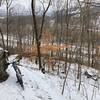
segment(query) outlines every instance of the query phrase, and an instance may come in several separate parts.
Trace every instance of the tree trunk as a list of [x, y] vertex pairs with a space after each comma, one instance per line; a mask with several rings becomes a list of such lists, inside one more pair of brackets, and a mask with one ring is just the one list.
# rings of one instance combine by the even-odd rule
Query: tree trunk
[[40, 45], [39, 37], [38, 37], [37, 24], [35, 13], [35, 9], [34, 4], [35, 6], [34, 2], [36, 1], [32, 0], [31, 3], [32, 14], [34, 26], [35, 35], [37, 46], [38, 55], [39, 65], [39, 69], [42, 69], [41, 58]]
[[5, 81], [8, 77], [9, 76], [6, 71], [6, 70], [8, 67], [8, 65], [6, 59], [6, 52], [2, 51], [4, 52], [1, 52], [0, 57], [0, 82], [1, 82]]

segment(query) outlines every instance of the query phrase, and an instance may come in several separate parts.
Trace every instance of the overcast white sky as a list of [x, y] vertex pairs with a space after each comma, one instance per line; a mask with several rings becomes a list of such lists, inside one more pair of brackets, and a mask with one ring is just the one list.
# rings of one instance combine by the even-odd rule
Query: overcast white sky
[[[31, 0], [12, 0], [16, 2], [16, 4], [20, 4], [24, 6], [25, 8], [29, 8], [30, 4], [31, 4]], [[93, 0], [91, 1], [96, 1], [100, 2], [100, 0]], [[73, 0], [71, 1], [75, 1], [77, 0]], [[37, 1], [39, 0], [35, 0]], [[83, 0], [79, 0], [81, 1]], [[62, 0], [63, 1], [65, 0]], [[60, 0], [59, 0], [59, 1], [60, 1]]]
[[16, 2], [24, 6], [26, 7], [24, 8], [29, 8], [31, 1], [32, 0], [16, 0]]
[[[13, 0], [12, 4], [13, 2], [12, 6], [13, 4], [13, 6], [18, 5], [25, 7], [27, 10], [29, 8], [31, 1], [32, 0]], [[4, 9], [5, 8], [4, 3], [0, 8]]]
[[[31, 9], [31, 0], [13, 0], [13, 1], [12, 5], [15, 9], [20, 11], [20, 10], [24, 9], [24, 11], [27, 10]], [[6, 7], [4, 3], [0, 8], [0, 11], [2, 11], [6, 10]], [[36, 1], [37, 7], [38, 10], [40, 6], [40, 2], [37, 0], [36, 0], [37, 2]]]
[[[11, 7], [12, 5], [16, 11], [16, 12], [21, 13], [24, 11], [30, 10], [29, 9], [31, 4], [31, 0], [13, 0]], [[4, 3], [0, 8], [0, 14], [1, 14], [5, 15], [6, 7]]]
[[[25, 12], [25, 10], [29, 10], [30, 7], [31, 9], [31, 0], [13, 0], [13, 4], [11, 5], [13, 5], [15, 9], [20, 11], [21, 10], [23, 9]], [[4, 5], [0, 7], [0, 12], [3, 11], [4, 11], [5, 7], [5, 5]], [[38, 4], [37, 8], [38, 10], [40, 5], [38, 1], [37, 6]], [[91, 1], [96, 1], [100, 2], [100, 0], [93, 0]], [[75, 2], [77, 0], [71, 0]], [[49, 9], [49, 13], [51, 10], [52, 9]], [[64, 1], [64, 0], [60, 0], [62, 1]], [[39, 0], [35, 0], [37, 1]], [[59, 1], [61, 1], [59, 0], [57, 0]], [[83, 0], [79, 0], [81, 1]], [[54, 9], [54, 8], [53, 7], [53, 9]], [[21, 11], [21, 12], [22, 12], [23, 11]]]

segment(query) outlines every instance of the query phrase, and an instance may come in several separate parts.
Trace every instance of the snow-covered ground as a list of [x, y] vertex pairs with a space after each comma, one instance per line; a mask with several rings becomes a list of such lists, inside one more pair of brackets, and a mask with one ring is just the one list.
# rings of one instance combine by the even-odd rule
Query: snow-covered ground
[[[78, 85], [79, 84], [78, 80], [75, 80], [76, 72], [75, 66], [75, 64], [72, 64], [72, 69], [71, 69], [67, 79], [66, 82], [65, 90], [63, 95], [61, 94], [62, 90], [63, 83], [64, 79], [64, 74], [63, 76], [61, 75], [58, 76], [54, 74], [54, 75], [49, 73], [43, 74], [38, 70], [35, 70], [38, 65], [33, 64], [26, 60], [27, 59], [22, 59], [22, 61], [20, 62], [22, 66], [19, 66], [23, 75], [24, 75], [23, 78], [25, 90], [22, 90], [22, 89], [18, 83], [16, 83], [16, 77], [15, 72], [11, 64], [7, 70], [8, 74], [9, 72], [9, 77], [6, 82], [0, 83], [0, 100], [92, 100], [92, 96], [93, 98], [93, 100], [100, 100], [99, 81], [95, 81], [91, 79], [87, 79], [83, 74], [82, 77], [81, 89], [82, 90], [78, 91]], [[93, 69], [91, 69], [92, 74], [93, 73], [98, 74], [98, 71], [96, 71]], [[10, 60], [14, 59], [15, 56], [11, 56]], [[86, 68], [84, 68], [83, 73], [85, 69]], [[90, 72], [90, 69], [88, 69], [89, 70]], [[32, 68], [33, 66], [33, 70]]]

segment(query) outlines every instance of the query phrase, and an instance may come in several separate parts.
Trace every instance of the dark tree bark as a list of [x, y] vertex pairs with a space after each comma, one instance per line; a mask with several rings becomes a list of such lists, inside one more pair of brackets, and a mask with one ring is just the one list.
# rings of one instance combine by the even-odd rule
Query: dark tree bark
[[45, 17], [48, 10], [50, 6], [51, 2], [51, 0], [49, 0], [48, 6], [47, 7], [44, 11], [42, 17], [42, 22], [40, 30], [40, 33], [37, 29], [37, 24], [35, 12], [35, 0], [32, 0], [31, 3], [32, 14], [33, 16], [32, 15], [33, 19], [34, 29], [36, 41], [38, 54], [39, 65], [39, 69], [41, 69], [41, 72], [43, 70], [41, 62], [41, 56], [40, 47], [42, 34], [44, 25]]
[[[6, 71], [7, 67], [6, 64], [7, 66], [6, 56], [6, 52], [3, 51], [5, 50], [2, 50], [0, 53], [0, 82], [1, 82], [5, 81], [8, 77], [8, 75]], [[0, 32], [2, 39], [3, 49], [6, 49], [5, 48], [5, 46], [3, 34], [0, 26]], [[3, 0], [0, 0], [0, 7], [1, 5], [1, 1]]]
[[46, 14], [50, 6], [51, 2], [51, 0], [49, 0], [48, 6], [47, 6], [46, 10], [44, 10], [42, 17], [42, 23], [40, 31], [39, 39], [41, 39], [43, 30], [45, 19]]
[[32, 14], [34, 27], [35, 36], [37, 45], [38, 56], [39, 64], [39, 69], [42, 69], [41, 58], [40, 46], [40, 42], [38, 37], [40, 37], [38, 35], [37, 24], [35, 12], [35, 6], [34, 2], [36, 1], [32, 0], [31, 3]]
[[5, 46], [3, 34], [1, 29], [0, 27], [0, 32], [2, 39], [3, 49], [5, 49]]
[[0, 82], [1, 82], [5, 81], [8, 77], [9, 76], [6, 71], [7, 67], [8, 69], [8, 64], [6, 60], [6, 52], [3, 50], [4, 51], [0, 52]]

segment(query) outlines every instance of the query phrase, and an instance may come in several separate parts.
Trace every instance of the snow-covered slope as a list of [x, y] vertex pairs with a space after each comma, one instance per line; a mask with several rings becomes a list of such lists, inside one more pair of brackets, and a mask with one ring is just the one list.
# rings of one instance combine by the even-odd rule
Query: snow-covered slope
[[21, 69], [23, 76], [24, 74], [23, 78], [25, 90], [23, 91], [19, 84], [17, 83], [16, 82], [16, 77], [15, 72], [12, 66], [9, 66], [8, 70], [6, 71], [9, 73], [9, 77], [8, 80], [2, 83], [0, 83], [0, 100], [66, 100], [61, 94], [61, 89], [59, 88], [61, 80], [60, 82], [60, 80], [57, 76], [53, 76], [45, 74], [43, 74], [39, 71], [37, 70], [35, 71], [29, 68], [27, 68], [20, 66], [18, 67]]
[[[42, 74], [41, 72], [32, 70], [33, 69], [23, 68], [25, 67], [20, 68], [24, 76], [23, 77], [25, 89], [24, 92], [18, 83], [16, 83], [16, 78], [15, 73], [12, 67], [9, 67], [8, 72], [10, 76], [7, 81], [2, 83], [1, 85], [0, 83], [0, 100], [67, 100], [61, 95], [59, 86], [60, 84], [59, 78], [54, 76], [46, 75]], [[57, 82], [59, 83], [56, 83]]]
[[[34, 67], [36, 68], [36, 65], [34, 64], [28, 63], [27, 60], [24, 59], [21, 63], [24, 66], [19, 66], [23, 75], [24, 75], [23, 78], [25, 90], [23, 91], [19, 84], [17, 83], [16, 82], [16, 76], [14, 70], [11, 65], [9, 67], [7, 71], [9, 73], [9, 77], [8, 80], [2, 83], [0, 83], [0, 100], [91, 100], [93, 94], [93, 100], [100, 100], [99, 82], [100, 81], [96, 82], [94, 80], [88, 79], [87, 78], [83, 76], [82, 79], [82, 83], [80, 92], [77, 90], [78, 84], [79, 83], [78, 80], [75, 80], [75, 70], [72, 69], [69, 74], [69, 76], [66, 82], [66, 85], [64, 95], [61, 95], [62, 90], [62, 86], [64, 79], [56, 75], [48, 74], [42, 74], [39, 70], [35, 70], [31, 68]], [[13, 58], [14, 58], [14, 56], [10, 57]], [[72, 66], [74, 66], [73, 64]]]

